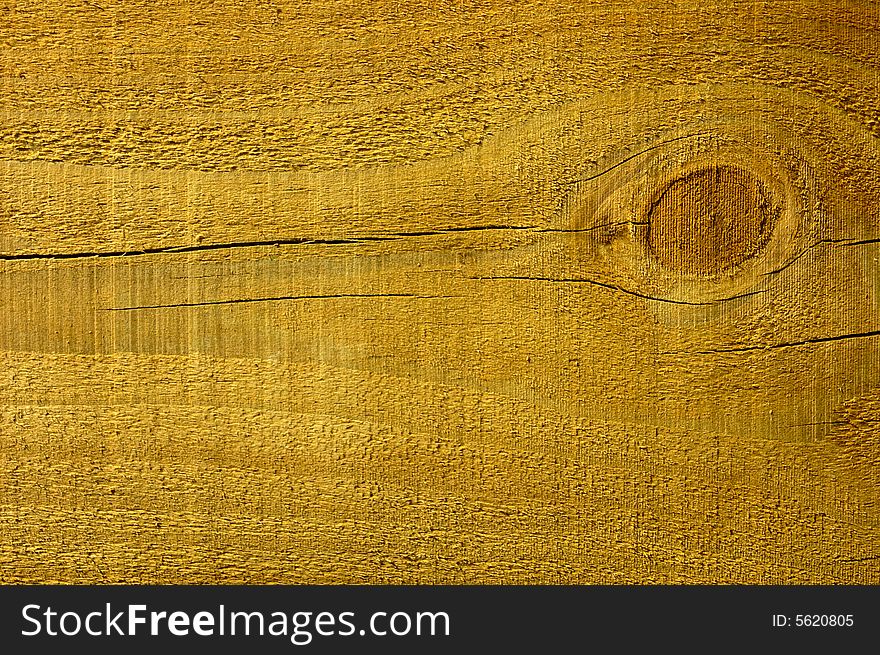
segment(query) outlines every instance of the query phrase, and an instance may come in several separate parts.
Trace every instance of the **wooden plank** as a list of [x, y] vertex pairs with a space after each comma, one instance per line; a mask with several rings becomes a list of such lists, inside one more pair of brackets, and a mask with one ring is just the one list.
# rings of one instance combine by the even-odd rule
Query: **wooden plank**
[[0, 582], [880, 582], [878, 491], [880, 380], [880, 86], [880, 10], [869, 2], [499, 3], [366, 2], [116, 3], [98, 2], [0, 4]]

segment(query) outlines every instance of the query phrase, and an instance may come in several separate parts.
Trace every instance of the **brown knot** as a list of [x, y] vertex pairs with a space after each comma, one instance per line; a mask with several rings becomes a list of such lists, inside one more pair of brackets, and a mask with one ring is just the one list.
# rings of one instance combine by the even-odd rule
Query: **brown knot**
[[675, 179], [663, 188], [649, 208], [648, 217], [647, 245], [658, 261], [668, 269], [688, 274], [715, 274], [734, 267], [759, 253], [768, 242], [776, 219], [779, 213], [764, 183], [750, 172], [733, 165], [715, 165], [690, 172]]

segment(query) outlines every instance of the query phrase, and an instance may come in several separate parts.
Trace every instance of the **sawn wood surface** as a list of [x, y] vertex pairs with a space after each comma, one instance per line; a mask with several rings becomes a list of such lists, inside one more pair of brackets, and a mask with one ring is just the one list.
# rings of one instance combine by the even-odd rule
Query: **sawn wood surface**
[[0, 1], [0, 583], [879, 583], [880, 563], [880, 10], [876, 2], [500, 2]]

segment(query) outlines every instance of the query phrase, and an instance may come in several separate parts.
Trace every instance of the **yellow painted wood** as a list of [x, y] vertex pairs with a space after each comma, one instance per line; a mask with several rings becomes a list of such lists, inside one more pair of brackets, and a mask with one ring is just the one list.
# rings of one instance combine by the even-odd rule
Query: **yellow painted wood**
[[34, 2], [0, 1], [0, 582], [880, 583], [880, 9], [872, 2], [332, 2]]

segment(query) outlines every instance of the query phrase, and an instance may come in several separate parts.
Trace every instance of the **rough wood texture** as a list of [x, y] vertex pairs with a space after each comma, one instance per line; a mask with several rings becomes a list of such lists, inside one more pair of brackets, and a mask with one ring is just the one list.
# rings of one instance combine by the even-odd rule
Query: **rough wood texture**
[[462, 2], [36, 2], [0, 1], [0, 582], [880, 582], [880, 149], [880, 10], [874, 2]]

